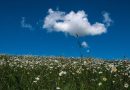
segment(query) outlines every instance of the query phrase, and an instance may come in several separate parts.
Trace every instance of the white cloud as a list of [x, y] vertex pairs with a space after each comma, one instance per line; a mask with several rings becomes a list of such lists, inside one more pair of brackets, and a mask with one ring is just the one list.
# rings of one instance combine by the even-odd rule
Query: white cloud
[[88, 46], [87, 42], [83, 41], [81, 44], [82, 47], [87, 48]]
[[104, 19], [103, 22], [107, 25], [105, 26], [109, 27], [113, 21], [110, 17], [109, 13], [105, 12], [103, 14]]
[[85, 52], [90, 53], [90, 50], [89, 49]]
[[[74, 36], [77, 34], [79, 36], [94, 35], [100, 35], [107, 32], [107, 26], [106, 28], [104, 23], [95, 22], [94, 24], [92, 24], [90, 23], [87, 17], [87, 13], [86, 15], [85, 11], [82, 10], [77, 12], [71, 11], [68, 13], [67, 13], [60, 11], [56, 10], [58, 11], [54, 11], [51, 9], [48, 10], [48, 14], [45, 18], [43, 28], [45, 28], [49, 31], [51, 32], [54, 31], [59, 32], [63, 32], [71, 35]], [[104, 20], [106, 22], [107, 20], [108, 19]]]
[[21, 23], [21, 27], [24, 28], [31, 30], [33, 29], [32, 25], [27, 23], [26, 24], [26, 20], [25, 17], [22, 17]]

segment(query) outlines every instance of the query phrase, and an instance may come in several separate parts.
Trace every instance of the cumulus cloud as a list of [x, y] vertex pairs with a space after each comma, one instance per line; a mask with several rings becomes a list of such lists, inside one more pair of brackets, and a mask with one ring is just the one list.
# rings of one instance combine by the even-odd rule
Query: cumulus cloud
[[109, 27], [113, 21], [110, 17], [110, 14], [108, 12], [104, 12], [103, 15], [104, 19], [103, 22], [107, 25], [105, 26]]
[[32, 25], [27, 23], [26, 24], [26, 20], [25, 17], [22, 17], [21, 23], [21, 27], [24, 28], [31, 30], [33, 29]]
[[87, 48], [88, 46], [87, 42], [83, 41], [81, 44], [81, 45], [83, 48]]
[[[87, 14], [86, 15], [85, 11], [81, 10], [76, 12], [72, 11], [71, 11], [68, 13], [60, 11], [56, 10], [58, 11], [54, 11], [51, 9], [48, 10], [48, 14], [45, 18], [43, 28], [45, 28], [50, 32], [54, 31], [59, 32], [63, 32], [69, 34], [73, 36], [77, 36], [75, 35], [81, 36], [92, 35], [92, 36], [96, 35], [100, 35], [107, 32], [107, 28], [106, 25], [104, 23], [96, 22], [93, 24], [90, 23], [88, 19]], [[104, 15], [106, 20], [104, 20], [105, 23], [107, 22], [111, 22], [107, 19], [110, 19], [106, 16], [108, 15]]]

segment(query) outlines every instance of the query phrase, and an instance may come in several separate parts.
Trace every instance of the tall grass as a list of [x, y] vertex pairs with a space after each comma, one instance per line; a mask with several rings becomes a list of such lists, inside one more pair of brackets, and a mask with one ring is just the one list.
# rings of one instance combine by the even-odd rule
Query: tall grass
[[127, 61], [110, 61], [97, 59], [89, 58], [82, 58], [82, 62], [80, 62], [80, 60], [76, 58], [72, 58], [54, 57], [44, 57], [24, 56], [11, 56], [1, 55], [0, 58], [0, 90], [130, 90], [130, 63]]

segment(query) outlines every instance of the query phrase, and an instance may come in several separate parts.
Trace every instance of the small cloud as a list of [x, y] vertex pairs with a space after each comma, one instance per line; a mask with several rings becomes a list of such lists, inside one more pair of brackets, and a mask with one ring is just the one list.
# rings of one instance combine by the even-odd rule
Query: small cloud
[[26, 23], [26, 21], [25, 17], [22, 17], [21, 23], [21, 27], [24, 28], [31, 30], [33, 30], [33, 28], [31, 24]]
[[110, 17], [110, 14], [108, 12], [104, 12], [103, 15], [104, 18], [103, 23], [105, 23], [107, 27], [109, 27], [113, 21]]
[[[96, 22], [93, 24], [90, 23], [88, 19], [87, 15], [84, 10], [80, 10], [76, 12], [72, 11], [68, 12], [70, 13], [63, 12], [58, 10], [54, 11], [51, 9], [48, 10], [48, 14], [45, 18], [43, 28], [47, 29], [50, 32], [54, 31], [59, 32], [63, 32], [69, 34], [73, 36], [77, 36], [75, 35], [81, 36], [92, 35], [92, 36], [96, 35], [100, 35], [107, 32], [107, 28], [106, 25], [103, 23]], [[111, 19], [110, 21], [107, 15], [103, 15], [105, 16], [105, 20], [104, 21], [105, 23], [107, 22], [111, 22]]]
[[81, 45], [83, 48], [87, 48], [88, 46], [87, 42], [83, 41], [81, 44]]
[[85, 52], [90, 53], [90, 50], [89, 49]]

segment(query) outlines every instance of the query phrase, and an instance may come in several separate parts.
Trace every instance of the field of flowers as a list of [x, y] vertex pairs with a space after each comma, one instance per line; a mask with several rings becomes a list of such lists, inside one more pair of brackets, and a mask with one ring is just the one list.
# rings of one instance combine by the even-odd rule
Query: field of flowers
[[16, 56], [0, 55], [0, 90], [130, 90], [130, 64], [128, 61], [124, 60], [103, 60], [91, 58], [84, 58], [81, 60], [77, 58], [73, 58], [55, 57], [48, 57], [28, 56]]

